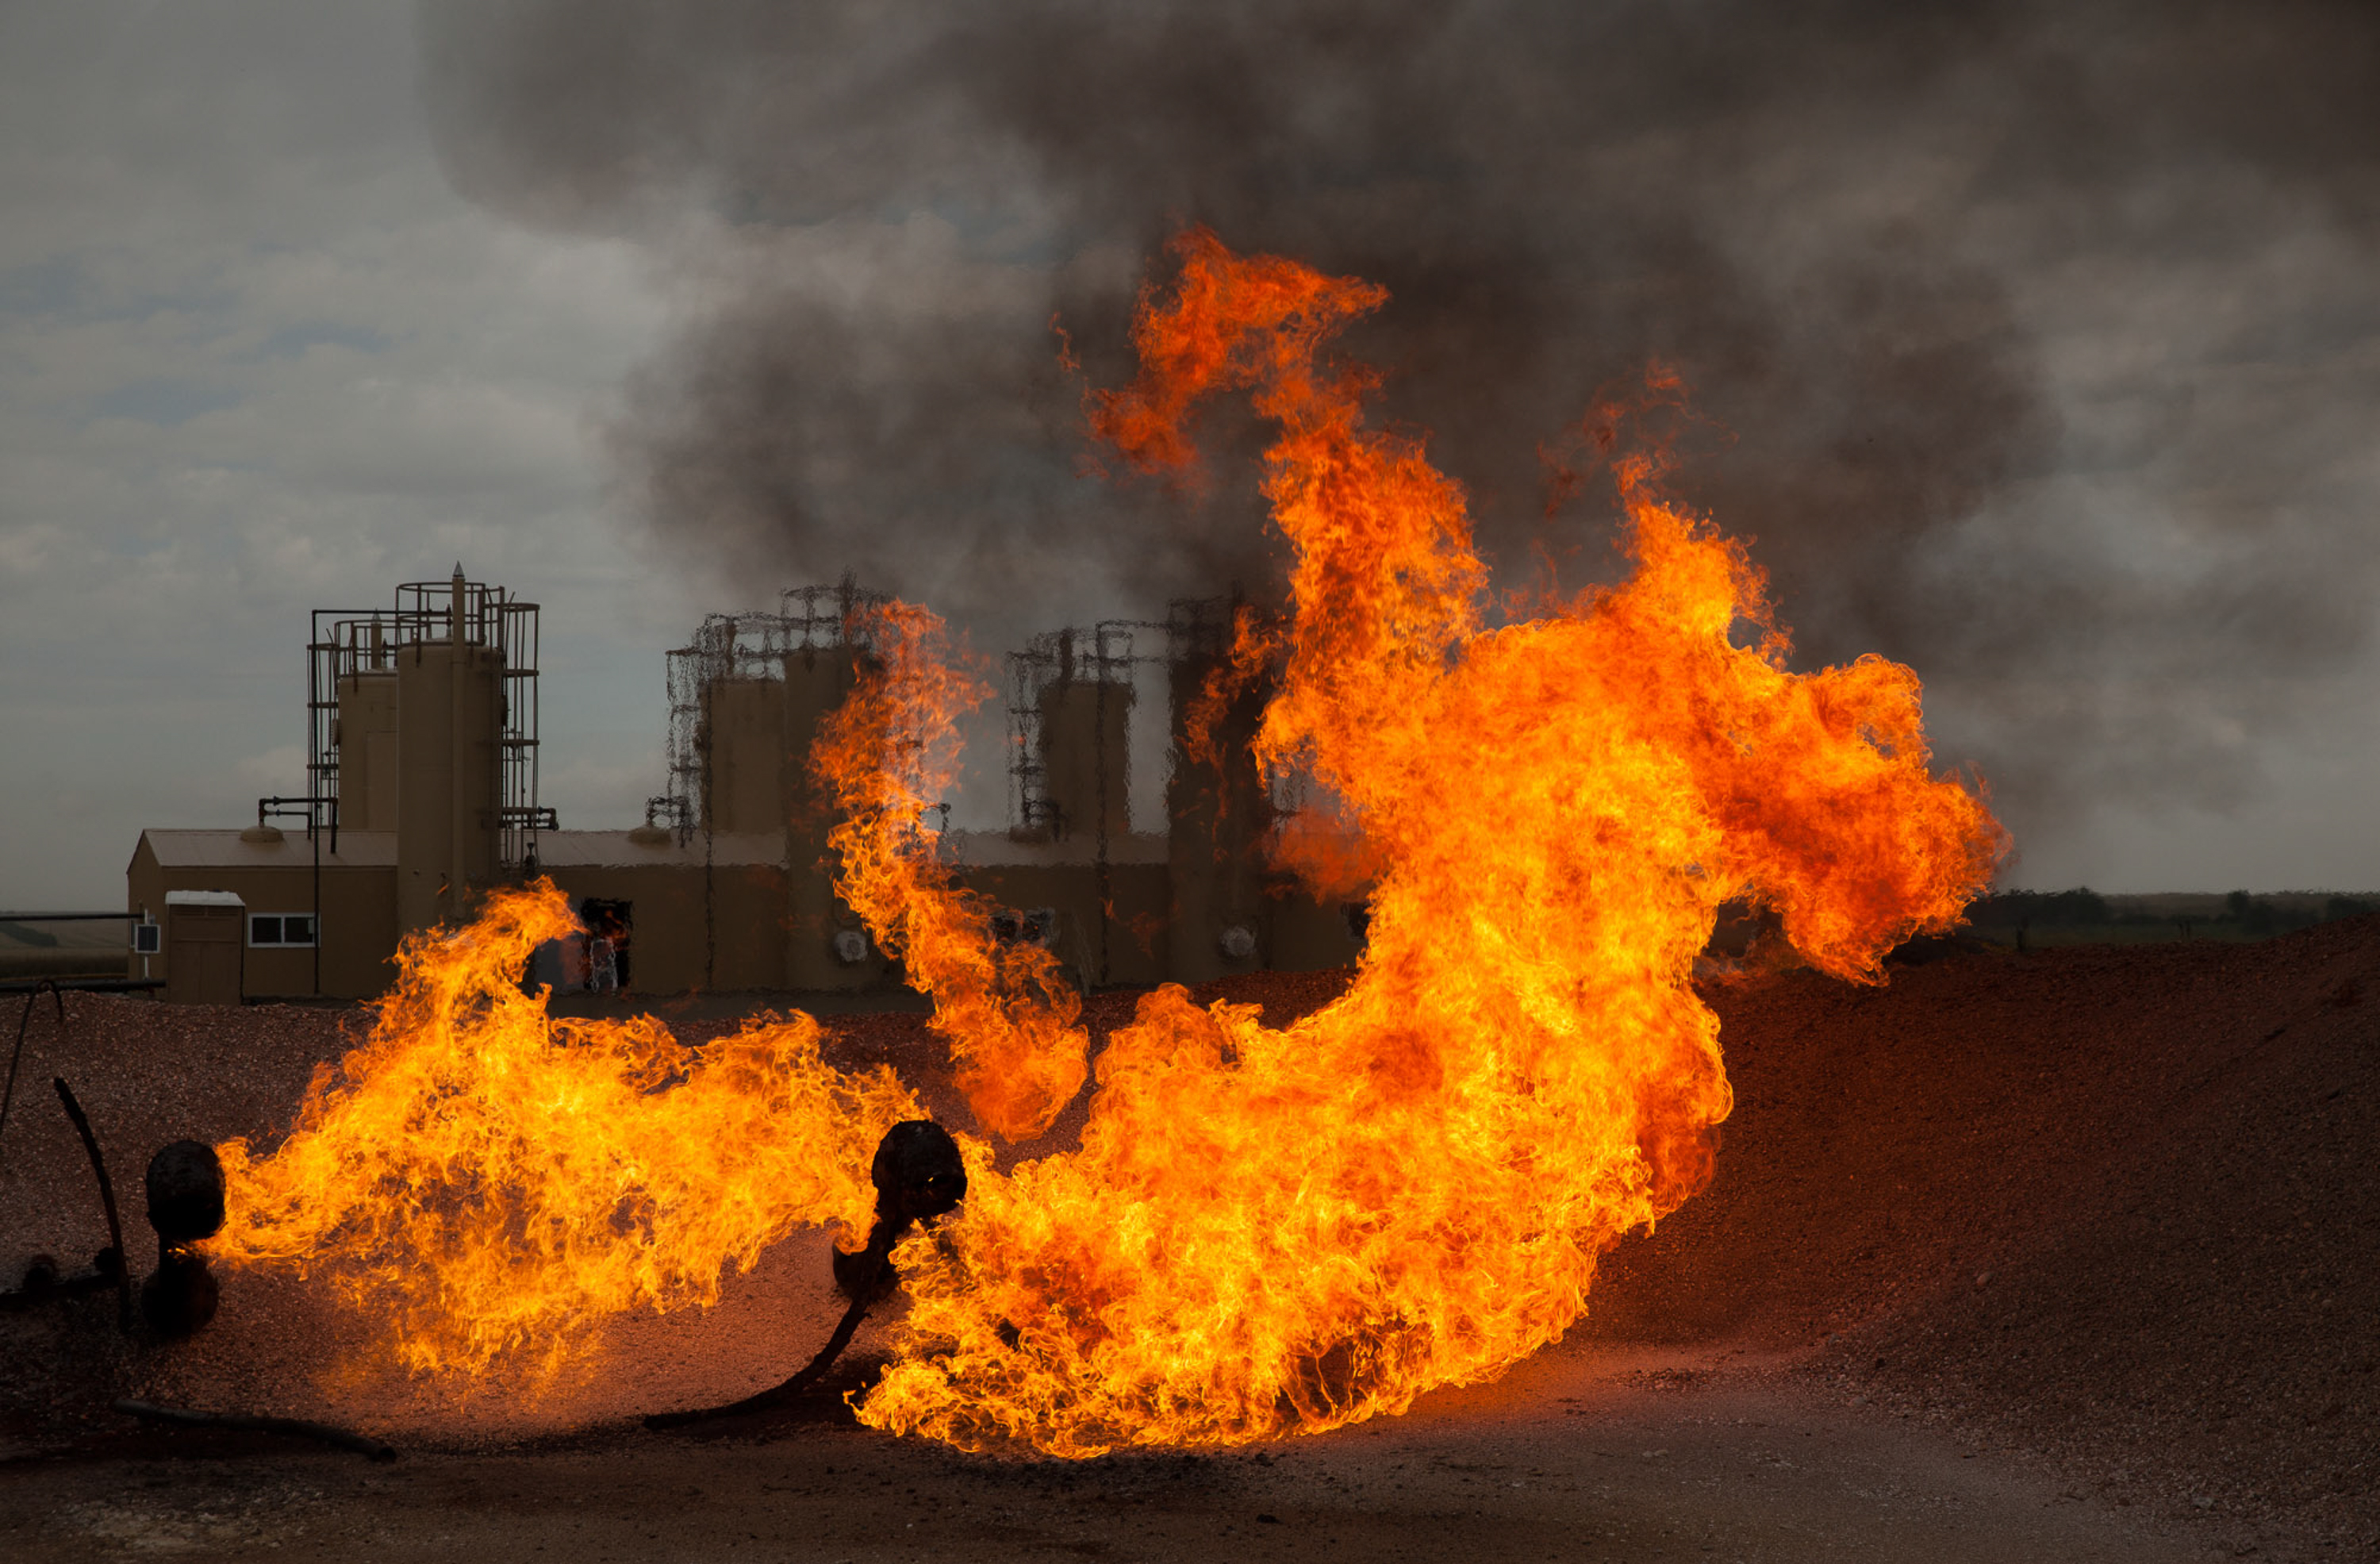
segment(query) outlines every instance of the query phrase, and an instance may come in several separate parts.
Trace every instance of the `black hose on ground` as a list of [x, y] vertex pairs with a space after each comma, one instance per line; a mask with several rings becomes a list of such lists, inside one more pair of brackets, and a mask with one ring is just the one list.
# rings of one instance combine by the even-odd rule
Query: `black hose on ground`
[[[873, 1301], [872, 1288], [855, 1296], [825, 1345], [806, 1367], [782, 1383], [735, 1402], [712, 1407], [650, 1414], [642, 1421], [648, 1430], [662, 1431], [717, 1418], [735, 1416], [764, 1411], [795, 1399], [823, 1375], [848, 1345]], [[875, 1260], [875, 1267], [868, 1273], [871, 1278], [880, 1278], [888, 1265], [889, 1246], [880, 1252], [873, 1244], [866, 1252]]]
[[376, 1462], [395, 1461], [398, 1452], [390, 1445], [351, 1430], [305, 1420], [239, 1413], [216, 1412], [161, 1406], [132, 1399], [120, 1399], [112, 1403], [113, 1410], [144, 1421], [183, 1427], [278, 1434], [305, 1438], [361, 1453]]
[[823, 1348], [801, 1371], [777, 1385], [729, 1404], [648, 1415], [643, 1425], [657, 1432], [712, 1419], [762, 1411], [795, 1399], [822, 1377], [846, 1347], [873, 1302], [890, 1291], [893, 1277], [890, 1259], [892, 1250], [912, 1222], [929, 1222], [954, 1208], [966, 1193], [964, 1163], [951, 1135], [930, 1120], [910, 1120], [894, 1126], [881, 1140], [872, 1161], [871, 1179], [877, 1192], [876, 1216], [867, 1247], [856, 1255], [836, 1252], [833, 1262], [836, 1280], [852, 1301]]
[[116, 1276], [119, 1297], [119, 1325], [124, 1333], [130, 1336], [134, 1328], [134, 1307], [129, 1268], [126, 1256], [120, 1220], [111, 1180], [98, 1143], [82, 1107], [64, 1078], [54, 1077], [54, 1087], [82, 1141], [99, 1186], [114, 1252], [117, 1258]]
[[28, 990], [4, 1091], [0, 1089], [0, 1134], [4, 1136], [30, 1017], [41, 991], [46, 987], [54, 998], [57, 1031], [63, 1038], [66, 1024], [61, 990], [56, 979], [44, 977]]

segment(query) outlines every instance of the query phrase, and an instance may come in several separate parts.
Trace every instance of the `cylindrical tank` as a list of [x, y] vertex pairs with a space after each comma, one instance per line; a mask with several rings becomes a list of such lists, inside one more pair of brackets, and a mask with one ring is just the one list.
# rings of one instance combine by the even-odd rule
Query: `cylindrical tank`
[[342, 829], [363, 831], [394, 831], [398, 826], [398, 680], [392, 667], [345, 672], [338, 679], [336, 726], [334, 738], [337, 757], [337, 792]]
[[1216, 715], [1204, 749], [1209, 758], [1196, 759], [1184, 724], [1188, 714], [1202, 708], [1208, 678], [1222, 666], [1220, 654], [1176, 655], [1169, 669], [1175, 729], [1168, 797], [1170, 897], [1168, 975], [1177, 982], [1195, 983], [1262, 965], [1266, 956], [1257, 936], [1265, 926], [1265, 871], [1261, 844], [1274, 819], [1270, 797], [1252, 758], [1251, 744], [1268, 697], [1262, 689], [1245, 688]]
[[723, 675], [707, 681], [699, 690], [701, 735], [705, 762], [704, 781], [698, 804], [705, 825], [716, 832], [754, 833], [783, 829], [786, 821], [787, 704], [785, 687], [781, 679]]
[[1062, 677], [1043, 686], [1038, 698], [1044, 798], [1055, 807], [1054, 830], [1062, 837], [1123, 837], [1130, 831], [1128, 723], [1135, 691], [1126, 680]]
[[496, 858], [503, 661], [499, 649], [464, 640], [460, 627], [449, 639], [402, 645], [394, 650], [397, 729], [404, 735], [396, 767], [397, 890], [400, 930], [414, 931], [463, 913], [469, 889], [492, 880]]
[[856, 685], [860, 670], [860, 650], [848, 644], [798, 648], [787, 654], [782, 690], [786, 761], [783, 819], [786, 828], [789, 898], [787, 980], [793, 987], [808, 989], [866, 987], [882, 975], [883, 961], [871, 954], [854, 963], [836, 949], [836, 935], [858, 928], [857, 919], [833, 892], [825, 835], [838, 818], [831, 799], [823, 797], [809, 770], [809, 753], [822, 723]]

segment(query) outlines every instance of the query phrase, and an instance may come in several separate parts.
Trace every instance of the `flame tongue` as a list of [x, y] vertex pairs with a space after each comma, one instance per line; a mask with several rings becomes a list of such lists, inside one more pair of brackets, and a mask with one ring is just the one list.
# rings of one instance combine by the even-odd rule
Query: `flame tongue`
[[622, 1312], [716, 1301], [724, 1265], [748, 1269], [769, 1244], [799, 1228], [834, 1222], [864, 1234], [872, 1210], [868, 1166], [883, 1132], [919, 1109], [889, 1069], [844, 1073], [822, 1063], [813, 1020], [764, 1020], [691, 1056], [653, 1019], [610, 1023], [555, 1021], [516, 982], [532, 950], [577, 927], [565, 899], [550, 884], [498, 895], [468, 930], [409, 938], [369, 1041], [333, 1069], [320, 1067], [294, 1130], [269, 1156], [252, 1157], [244, 1140], [221, 1146], [228, 1196], [226, 1223], [209, 1252], [233, 1263], [280, 1261], [323, 1268], [351, 1303], [386, 1321], [399, 1362], [465, 1384], [505, 1366], [549, 1383], [571, 1364], [601, 1320]]
[[1912, 675], [1877, 658], [1808, 677], [1786, 672], [1781, 635], [1739, 648], [1730, 628], [1767, 622], [1759, 578], [1738, 547], [1647, 495], [1642, 469], [1623, 471], [1635, 576], [1564, 614], [1483, 634], [1473, 604], [1482, 580], [1457, 486], [1427, 465], [1419, 442], [1363, 427], [1364, 372], [1320, 365], [1321, 342], [1384, 295], [1274, 258], [1243, 259], [1193, 232], [1172, 295], [1143, 305], [1140, 380], [1094, 405], [1099, 431], [1140, 465], [1176, 468], [1192, 457], [1182, 429], [1201, 396], [1245, 388], [1281, 432], [1268, 455], [1267, 492], [1294, 556], [1285, 673], [1258, 739], [1267, 764], [1304, 764], [1344, 802], [1378, 875], [1367, 955], [1342, 999], [1285, 1032], [1263, 1028], [1247, 1007], [1196, 1008], [1177, 986], [1152, 993], [1102, 1056], [1082, 1150], [987, 1178], [943, 1234], [900, 1255], [914, 1301], [909, 1345], [860, 1410], [866, 1422], [973, 1446], [1013, 1437], [1069, 1456], [1130, 1444], [1231, 1442], [1319, 1429], [1404, 1406], [1428, 1387], [1484, 1376], [1555, 1338], [1582, 1314], [1598, 1253], [1624, 1231], [1670, 1213], [1708, 1179], [1710, 1130], [1730, 1108], [1713, 1018], [1685, 982], [1723, 899], [1748, 893], [1776, 906], [1795, 946], [1828, 971], [1872, 980], [1882, 953], [1916, 928], [1948, 926], [1990, 874], [2002, 838], [1975, 797], [1928, 774]]
[[[894, 1253], [914, 1301], [901, 1347], [859, 1413], [868, 1423], [975, 1447], [1012, 1439], [1073, 1457], [1133, 1444], [1232, 1442], [1326, 1428], [1405, 1405], [1429, 1387], [1486, 1376], [1559, 1336], [1583, 1314], [1599, 1253], [1622, 1233], [1671, 1212], [1708, 1179], [1711, 1129], [1731, 1106], [1713, 1018], [1686, 983], [1721, 901], [1743, 894], [1775, 908], [1793, 946], [1828, 972], [1874, 982], [1882, 952], [1914, 930], [1949, 926], [1990, 874], [2004, 838], [1974, 794], [1929, 774], [1913, 675], [1880, 658], [1795, 676], [1743, 550], [1653, 496], [1645, 466], [1621, 467], [1633, 577], [1539, 620], [1486, 632], [1462, 495], [1411, 439], [1364, 427], [1367, 371], [1322, 361], [1321, 344], [1385, 294], [1188, 234], [1174, 291], [1143, 304], [1140, 378], [1094, 403], [1096, 426], [1135, 464], [1170, 469], [1191, 460], [1186, 421], [1202, 397], [1243, 389], [1278, 427], [1266, 488], [1293, 554], [1290, 623], [1272, 639], [1244, 623], [1235, 665], [1278, 659], [1281, 678], [1257, 738], [1264, 764], [1306, 767], [1340, 803], [1374, 885], [1369, 950], [1342, 999], [1285, 1031], [1161, 987], [1102, 1053], [1081, 1147], [996, 1174], [989, 1144], [963, 1138], [967, 1203]], [[530, 950], [570, 924], [550, 886], [499, 897], [471, 929], [410, 940], [370, 1043], [315, 1081], [296, 1130], [269, 1158], [223, 1147], [230, 1212], [216, 1254], [328, 1265], [352, 1299], [392, 1318], [406, 1363], [475, 1380], [513, 1358], [557, 1371], [606, 1314], [713, 1300], [720, 1273], [802, 1223], [866, 1228], [870, 1151], [917, 1104], [889, 1071], [844, 1073], [823, 1065], [810, 1020], [762, 1023], [688, 1061], [658, 1023], [555, 1023], [512, 982]], [[868, 628], [879, 665], [826, 731], [813, 761], [847, 816], [832, 835], [843, 893], [929, 991], [978, 1118], [1010, 1139], [1045, 1130], [1086, 1076], [1078, 1004], [1043, 951], [998, 947], [978, 904], [939, 873], [916, 827], [977, 684], [954, 670], [932, 616], [896, 605]]]
[[845, 815], [828, 838], [838, 858], [837, 888], [885, 947], [903, 958], [911, 986], [935, 998], [934, 1028], [951, 1045], [957, 1081], [980, 1122], [1007, 1140], [1024, 1140], [1043, 1132], [1078, 1091], [1087, 1076], [1087, 1034], [1077, 1024], [1081, 1002], [1051, 954], [1037, 945], [998, 945], [988, 937], [990, 908], [981, 897], [954, 887], [923, 846], [917, 823], [951, 776], [957, 720], [989, 694], [980, 683], [957, 672], [939, 618], [922, 608], [896, 603], [870, 611], [863, 636], [875, 651], [875, 667], [825, 724], [811, 762]]

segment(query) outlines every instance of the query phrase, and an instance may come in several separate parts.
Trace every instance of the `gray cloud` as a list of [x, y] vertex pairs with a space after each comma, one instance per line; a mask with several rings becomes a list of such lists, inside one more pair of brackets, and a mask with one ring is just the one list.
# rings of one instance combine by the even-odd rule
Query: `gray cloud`
[[1951, 752], [1979, 758], [2020, 829], [2057, 827], [2095, 793], [2221, 807], [2253, 791], [2258, 744], [2301, 715], [2264, 675], [2341, 669], [2364, 652], [2375, 572], [2368, 410], [2380, 380], [2374, 239], [2380, 211], [2380, 15], [2350, 5], [1354, 5], [669, 6], [657, 0], [431, 0], [422, 15], [429, 99], [444, 162], [460, 189], [535, 224], [659, 239], [700, 208], [714, 241], [685, 246], [694, 320], [640, 375], [613, 442], [624, 495], [661, 535], [732, 570], [860, 571], [1002, 635], [1270, 573], [1248, 478], [1231, 474], [1206, 504], [1081, 483], [1075, 383], [1055, 373], [1044, 321], [1061, 312], [1096, 381], [1119, 379], [1137, 265], [1182, 222], [1387, 284], [1394, 299], [1350, 344], [1390, 370], [1382, 415], [1430, 429], [1438, 459], [1473, 489], [1481, 544], [1515, 585], [1546, 556], [1574, 579], [1610, 568], [1598, 517], [1543, 520], [1536, 447], [1655, 358], [1681, 366], [1717, 436], [1691, 441], [1682, 494], [1755, 539], [1808, 659], [1886, 651], [1926, 676]]
[[654, 573], [600, 522], [601, 445], [589, 408], [649, 347], [662, 310], [630, 246], [534, 234], [458, 200], [430, 154], [414, 89], [411, 18], [382, 6], [0, 6], [0, 908], [120, 905], [123, 869], [142, 826], [238, 825], [263, 794], [301, 792], [308, 610], [385, 602], [395, 582], [443, 575], [456, 561], [547, 604], [546, 798], [576, 825], [627, 821], [661, 777], [662, 658], [703, 601]]
[[107, 902], [139, 825], [230, 823], [284, 771], [298, 719], [303, 612], [465, 561], [546, 602], [547, 795], [574, 825], [623, 821], [658, 780], [660, 654], [696, 616], [852, 566], [967, 619], [987, 651], [1040, 627], [1273, 573], [1238, 413], [1212, 419], [1218, 484], [1203, 505], [1078, 478], [1077, 382], [1057, 372], [1049, 316], [1061, 312], [1097, 382], [1126, 373], [1125, 321], [1151, 253], [1179, 221], [1386, 281], [1397, 297], [1350, 345], [1390, 367], [1382, 415], [1434, 430], [1433, 451], [1467, 483], [1503, 586], [1526, 585], [1544, 549], [1572, 582], [1612, 568], [1607, 518], [1590, 506], [1545, 522], [1536, 448], [1657, 353], [1683, 364], [1707, 417], [1680, 482], [1765, 560], [1812, 661], [1878, 648], [1917, 664], [1943, 755], [1980, 760], [2043, 883], [2380, 883], [2361, 800], [2380, 753], [2369, 619], [2380, 485], [2380, 267], [2374, 267], [2374, 18], [2367, 6], [1140, 6], [437, 5], [424, 10], [224, 4], [0, 6], [0, 729], [2, 901]]

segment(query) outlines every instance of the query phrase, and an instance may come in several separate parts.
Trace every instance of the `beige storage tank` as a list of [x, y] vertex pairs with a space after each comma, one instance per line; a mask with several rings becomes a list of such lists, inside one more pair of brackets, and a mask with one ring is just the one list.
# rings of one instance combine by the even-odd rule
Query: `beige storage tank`
[[383, 661], [380, 666], [341, 674], [337, 680], [335, 722], [331, 739], [337, 755], [337, 788], [343, 829], [392, 832], [397, 829], [398, 768], [398, 679], [395, 670]]
[[809, 767], [809, 754], [822, 724], [856, 685], [861, 670], [861, 649], [844, 643], [798, 648], [787, 653], [783, 683], [783, 733], [786, 744], [784, 810], [788, 871], [787, 979], [795, 989], [849, 989], [868, 986], [881, 980], [886, 967], [856, 915], [833, 893], [826, 835], [838, 818], [832, 800], [819, 788]]
[[398, 908], [401, 929], [414, 931], [462, 913], [470, 886], [484, 886], [492, 876], [495, 860], [498, 729], [500, 726], [502, 658], [494, 649], [482, 646], [428, 643], [405, 649], [398, 654], [396, 675], [398, 727], [405, 739], [398, 764], [397, 808]]
[[1052, 809], [1051, 833], [1061, 839], [1079, 836], [1120, 839], [1130, 831], [1128, 727], [1135, 691], [1128, 680], [1062, 677], [1043, 686], [1038, 697], [1042, 766], [1041, 793]]
[[[458, 564], [450, 580], [402, 583], [386, 609], [317, 609], [309, 647], [309, 796], [270, 800], [286, 817], [302, 803], [310, 835], [337, 855], [341, 833], [394, 838], [395, 861], [390, 905], [400, 935], [470, 915], [479, 892], [500, 879], [534, 867], [537, 835], [559, 825], [537, 801], [537, 605], [521, 602], [501, 587], [468, 580]], [[321, 930], [327, 965], [342, 963], [350, 931], [326, 919]]]
[[699, 819], [708, 829], [723, 834], [783, 830], [786, 817], [787, 691], [782, 679], [744, 676], [723, 676], [706, 682], [699, 692], [700, 712], [698, 742], [705, 755]]
[[[749, 968], [742, 957], [726, 960], [762, 933], [783, 952], [782, 982], [794, 988], [858, 989], [882, 982], [887, 965], [854, 914], [833, 895], [825, 838], [836, 813], [810, 778], [808, 757], [822, 723], [856, 685], [867, 651], [858, 643], [863, 610], [886, 600], [846, 580], [838, 586], [798, 589], [783, 593], [785, 612], [709, 616], [686, 646], [670, 653], [672, 793], [658, 800], [704, 837], [702, 914], [705, 983], [726, 984], [729, 967]], [[781, 845], [777, 910], [759, 927], [727, 926], [729, 900], [753, 882], [748, 869], [722, 869], [713, 849], [730, 838], [747, 843], [765, 835]]]
[[1249, 749], [1266, 703], [1266, 691], [1247, 687], [1215, 715], [1202, 759], [1193, 757], [1187, 715], [1202, 707], [1208, 676], [1221, 666], [1220, 653], [1176, 654], [1169, 669], [1175, 731], [1168, 799], [1171, 909], [1168, 923], [1167, 976], [1177, 982], [1195, 983], [1268, 965], [1261, 939], [1265, 924], [1267, 879], [1262, 846], [1275, 817], [1269, 794]]

